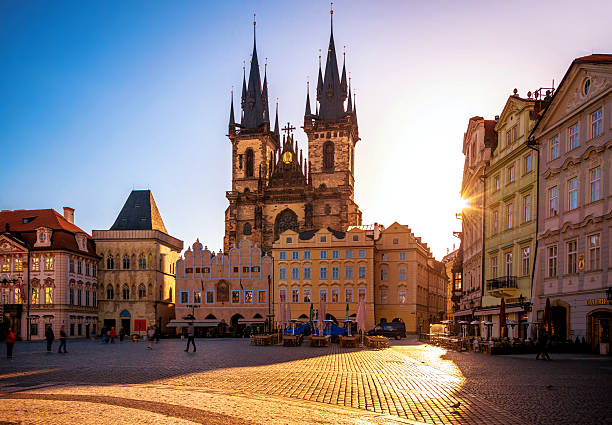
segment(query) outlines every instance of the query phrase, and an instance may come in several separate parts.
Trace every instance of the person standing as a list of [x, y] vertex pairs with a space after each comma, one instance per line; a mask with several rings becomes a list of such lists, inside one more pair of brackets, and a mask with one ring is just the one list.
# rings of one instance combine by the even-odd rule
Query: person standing
[[66, 334], [64, 326], [62, 325], [60, 329], [60, 347], [59, 345], [58, 353], [62, 353], [62, 346], [63, 348], [63, 353], [67, 353], [66, 346], [66, 344], [67, 334]]
[[105, 326], [103, 326], [101, 330], [102, 342], [103, 343], [108, 343], [107, 335], [108, 331], [107, 327]]
[[109, 333], [110, 338], [110, 342], [113, 343], [114, 343], [114, 341], [117, 336], [117, 330], [116, 332], [115, 327], [111, 327], [110, 334]]
[[47, 352], [51, 352], [52, 350], [52, 345], [54, 341], [55, 337], [52, 327], [52, 325], [50, 325], [46, 327], [45, 335], [47, 342]]
[[13, 350], [14, 344], [16, 340], [15, 336], [11, 328], [9, 328], [5, 339], [7, 350], [7, 359], [12, 359], [13, 357]]
[[153, 327], [151, 326], [150, 325], [147, 331], [147, 340], [148, 346], [147, 344], [147, 349], [153, 349], [153, 345], [155, 336], [155, 331]]
[[187, 335], [188, 333], [188, 338], [187, 345], [186, 349], [183, 351], [187, 352], [189, 351], [190, 343], [193, 344], [193, 351], [196, 352], [196, 347], [194, 338], [195, 336], [195, 330], [192, 322], [190, 322], [189, 325]]
[[160, 328], [156, 325], [155, 328], [155, 342], [158, 343], [159, 343], [161, 332]]
[[124, 327], [121, 327], [119, 333], [119, 338], [120, 342], [123, 342], [123, 340], [125, 336], [126, 333]]

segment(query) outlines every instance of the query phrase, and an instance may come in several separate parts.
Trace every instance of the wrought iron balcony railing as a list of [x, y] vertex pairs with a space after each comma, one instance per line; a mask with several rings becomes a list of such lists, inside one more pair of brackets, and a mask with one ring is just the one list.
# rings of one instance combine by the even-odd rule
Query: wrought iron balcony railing
[[492, 291], [502, 289], [512, 289], [510, 288], [518, 289], [517, 276], [503, 276], [493, 279], [487, 280], [486, 285], [487, 291]]

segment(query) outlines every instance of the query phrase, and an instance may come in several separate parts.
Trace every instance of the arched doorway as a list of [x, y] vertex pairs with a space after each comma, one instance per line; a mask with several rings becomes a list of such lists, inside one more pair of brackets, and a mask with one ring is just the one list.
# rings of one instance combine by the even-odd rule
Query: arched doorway
[[131, 332], [130, 329], [131, 314], [127, 310], [123, 310], [120, 314], [121, 322], [121, 327], [123, 328], [126, 335], [130, 335]]
[[590, 345], [591, 349], [596, 353], [606, 354], [610, 355], [610, 328], [612, 324], [612, 309], [602, 308], [590, 312], [587, 316], [587, 341]]
[[297, 217], [296, 213], [291, 210], [287, 208], [279, 213], [276, 217], [275, 222], [274, 228], [275, 234], [275, 240], [278, 239], [280, 234], [289, 229], [298, 232], [298, 226]]
[[231, 317], [230, 321], [230, 325], [235, 335], [242, 335], [242, 333], [244, 326], [239, 323], [239, 320], [245, 318], [240, 314], [235, 314]]
[[566, 341], [568, 336], [567, 333], [567, 326], [568, 312], [566, 307], [561, 305], [551, 306], [552, 324], [553, 322], [552, 334], [553, 338], [557, 339], [560, 341]]

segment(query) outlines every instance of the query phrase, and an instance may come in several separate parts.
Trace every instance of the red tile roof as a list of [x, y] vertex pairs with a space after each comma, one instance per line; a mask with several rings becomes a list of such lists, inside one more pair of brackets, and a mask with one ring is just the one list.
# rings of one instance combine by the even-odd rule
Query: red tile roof
[[[8, 210], [0, 211], [0, 232], [5, 232], [7, 223], [9, 226], [9, 231], [11, 235], [27, 243], [31, 250], [63, 249], [97, 257], [94, 240], [85, 232], [77, 226], [67, 221], [63, 216], [52, 209], [42, 209], [40, 210], [20, 210], [10, 211]], [[37, 239], [36, 230], [39, 227], [46, 227], [53, 230], [51, 247], [37, 248], [33, 247]], [[75, 237], [75, 233], [82, 233], [86, 235], [87, 241], [87, 252], [80, 250], [77, 244]]]
[[575, 59], [573, 63], [612, 63], [612, 54], [591, 54], [591, 55], [580, 57]]

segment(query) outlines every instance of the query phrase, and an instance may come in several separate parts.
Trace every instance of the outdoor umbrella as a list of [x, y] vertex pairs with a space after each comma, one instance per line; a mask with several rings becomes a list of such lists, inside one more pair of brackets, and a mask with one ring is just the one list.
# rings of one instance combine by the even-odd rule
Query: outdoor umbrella
[[345, 319], [347, 322], [349, 318], [349, 305], [347, 302], [346, 306], [346, 310]]
[[286, 302], [286, 315], [284, 318], [285, 324], [288, 326], [291, 320], [291, 316], [290, 303], [288, 302]]
[[320, 299], [317, 326], [319, 330], [319, 335], [323, 335], [324, 324], [325, 314], [325, 307], [326, 307], [324, 299]]
[[552, 330], [552, 314], [550, 302], [550, 300], [547, 296], [544, 314], [544, 324], [546, 331], [550, 333]]
[[284, 324], [284, 317], [285, 309], [283, 301], [279, 301], [278, 306], [278, 313], [276, 317], [277, 327], [282, 329]]
[[504, 337], [506, 332], [505, 333], [506, 323], [506, 313], [505, 302], [503, 298], [501, 299], [500, 310], [500, 339]]
[[311, 326], [312, 326], [314, 311], [313, 307], [313, 303], [311, 301], [310, 305], [309, 320]]

